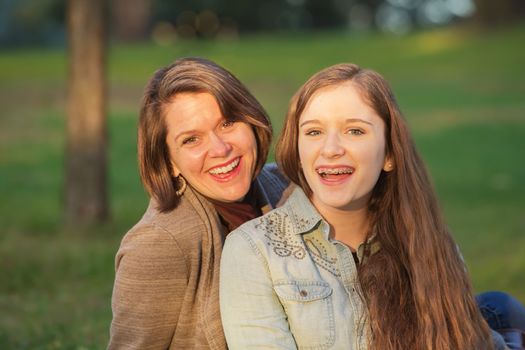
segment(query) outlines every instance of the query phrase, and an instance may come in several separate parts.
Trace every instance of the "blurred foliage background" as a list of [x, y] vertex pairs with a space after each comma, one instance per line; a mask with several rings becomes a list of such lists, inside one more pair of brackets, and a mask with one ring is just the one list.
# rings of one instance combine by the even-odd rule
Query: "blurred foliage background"
[[1, 0], [0, 5], [0, 309], [0, 349], [105, 349], [111, 317], [110, 300], [114, 273], [113, 260], [122, 235], [139, 219], [147, 204], [147, 197], [139, 182], [136, 160], [136, 126], [141, 92], [151, 73], [181, 56], [209, 57], [238, 75], [268, 110], [278, 135], [291, 96], [309, 76], [320, 69], [339, 62], [353, 62], [379, 71], [390, 81], [434, 180], [447, 220], [461, 248], [477, 292], [494, 289], [508, 291], [525, 303], [525, 26], [523, 1], [418, 0], [358, 1], [278, 0], [251, 2], [240, 0], [183, 0], [179, 1], [143, 0], [115, 0], [109, 3], [108, 74], [109, 174], [111, 221], [93, 226], [65, 225], [62, 212], [68, 59], [65, 24], [67, 4], [65, 0]]

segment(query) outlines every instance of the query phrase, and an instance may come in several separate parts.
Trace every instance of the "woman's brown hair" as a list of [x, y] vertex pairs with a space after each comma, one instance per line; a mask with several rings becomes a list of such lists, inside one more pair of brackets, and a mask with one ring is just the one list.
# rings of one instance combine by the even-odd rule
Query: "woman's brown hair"
[[264, 164], [271, 144], [272, 130], [270, 120], [265, 110], [244, 85], [232, 74], [224, 68], [209, 60], [201, 58], [181, 58], [168, 66], [160, 69], [154, 73], [145, 89], [141, 105], [140, 117], [138, 131], [138, 158], [141, 180], [148, 193], [157, 201], [159, 211], [166, 212], [175, 209], [179, 202], [179, 196], [175, 193], [181, 185], [173, 175], [168, 147], [166, 142], [167, 130], [164, 107], [172, 101], [176, 94], [183, 93], [209, 93], [215, 97], [223, 116], [228, 120], [234, 120], [251, 124], [257, 143], [257, 162], [253, 177], [256, 177]]
[[389, 350], [394, 349], [493, 349], [488, 327], [478, 311], [464, 263], [442, 217], [430, 179], [423, 162], [417, 151], [391, 89], [383, 77], [374, 71], [362, 69], [355, 64], [340, 64], [325, 69], [312, 76], [298, 91], [292, 99], [283, 130], [276, 147], [276, 156], [279, 166], [288, 177], [311, 195], [311, 191], [301, 170], [298, 149], [298, 122], [307, 104], [315, 93], [323, 88], [350, 82], [356, 86], [364, 98], [385, 123], [386, 155], [390, 157], [394, 166], [391, 172], [382, 172], [373, 190], [369, 206], [370, 227], [369, 236], [379, 243], [380, 250], [372, 254], [369, 248], [365, 249], [365, 258], [357, 270], [362, 295], [367, 305], [368, 317], [371, 334], [369, 340], [371, 349]]

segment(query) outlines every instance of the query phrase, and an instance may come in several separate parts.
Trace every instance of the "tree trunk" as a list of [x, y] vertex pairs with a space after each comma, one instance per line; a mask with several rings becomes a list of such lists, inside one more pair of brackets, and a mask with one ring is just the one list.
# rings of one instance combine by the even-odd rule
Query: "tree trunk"
[[108, 218], [107, 177], [107, 158], [106, 153], [107, 143], [106, 108], [105, 56], [106, 18], [106, 0], [68, 0], [69, 63], [69, 84], [66, 159], [65, 194], [65, 215], [67, 222], [75, 224], [90, 224], [104, 221]]

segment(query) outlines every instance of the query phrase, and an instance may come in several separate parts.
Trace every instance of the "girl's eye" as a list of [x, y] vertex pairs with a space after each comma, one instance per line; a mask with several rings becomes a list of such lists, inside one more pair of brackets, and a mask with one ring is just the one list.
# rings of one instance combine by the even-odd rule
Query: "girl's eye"
[[349, 134], [357, 136], [362, 135], [365, 133], [362, 130], [358, 129], [351, 129], [348, 131], [348, 135]]
[[188, 137], [184, 139], [183, 138], [182, 144], [185, 145], [195, 143], [197, 141], [197, 137], [195, 136], [192, 136]]
[[314, 130], [316, 129], [312, 130], [309, 130], [305, 132], [305, 135], [310, 136], [317, 136], [321, 134], [322, 133], [318, 130]]

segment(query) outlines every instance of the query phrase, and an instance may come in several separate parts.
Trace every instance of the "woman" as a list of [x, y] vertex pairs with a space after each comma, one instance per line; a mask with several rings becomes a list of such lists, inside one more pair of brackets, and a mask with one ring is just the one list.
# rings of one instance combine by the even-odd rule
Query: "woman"
[[116, 257], [116, 274], [112, 300], [113, 319], [111, 326], [109, 348], [144, 349], [226, 349], [219, 313], [218, 288], [219, 265], [223, 241], [226, 233], [249, 219], [255, 218], [275, 206], [287, 183], [277, 172], [275, 165], [264, 166], [271, 140], [271, 126], [266, 112], [241, 82], [223, 68], [206, 59], [188, 58], [179, 60], [155, 73], [146, 87], [142, 103], [138, 133], [138, 157], [142, 182], [151, 197], [150, 205], [142, 218], [124, 237]]
[[493, 349], [491, 333], [478, 310], [463, 262], [443, 220], [431, 183], [387, 82], [378, 74], [351, 64], [342, 64], [327, 68], [311, 77], [299, 90], [292, 100], [285, 125], [277, 146], [278, 165], [297, 187], [283, 206], [242, 226], [229, 234], [224, 247], [221, 265], [221, 313], [230, 349], [266, 348], [285, 349]]

